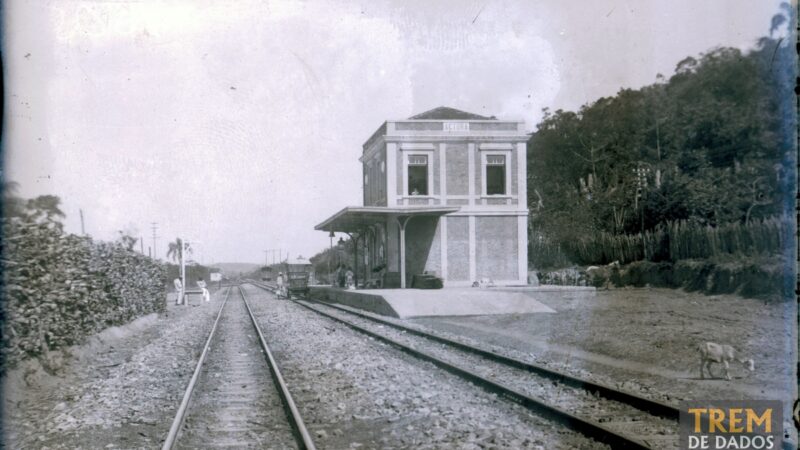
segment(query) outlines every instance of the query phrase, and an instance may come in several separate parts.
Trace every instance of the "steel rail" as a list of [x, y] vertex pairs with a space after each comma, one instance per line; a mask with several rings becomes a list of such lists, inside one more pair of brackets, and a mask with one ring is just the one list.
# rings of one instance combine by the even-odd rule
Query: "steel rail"
[[301, 449], [315, 450], [315, 445], [304, 423], [297, 407], [286, 384], [269, 347], [250, 307], [243, 289], [239, 285], [238, 287], [253, 325], [257, 333], [262, 349], [266, 355], [267, 361], [270, 367], [270, 372], [276, 385], [287, 414], [287, 418], [291, 426], [297, 442]]
[[218, 313], [211, 330], [193, 374], [186, 389], [181, 403], [162, 447], [162, 450], [171, 450], [176, 442], [179, 431], [184, 421], [190, 400], [205, 361], [208, 354], [211, 343], [215, 333], [224, 308], [227, 303], [231, 289], [229, 286], [222, 304], [219, 309]]
[[[639, 396], [629, 392], [621, 391], [609, 386], [570, 375], [560, 371], [502, 355], [465, 344], [457, 341], [409, 327], [376, 317], [329, 303], [315, 300], [305, 300], [326, 306], [360, 317], [448, 345], [486, 358], [499, 363], [529, 371], [576, 388], [582, 388], [600, 395], [608, 399], [628, 404], [637, 408], [668, 419], [679, 420], [679, 409], [669, 404]], [[275, 288], [266, 283], [247, 281], [247, 282], [267, 291]], [[796, 447], [792, 441], [785, 438], [781, 445], [784, 450], [792, 449]]]
[[612, 448], [646, 450], [652, 449], [649, 445], [637, 439], [626, 436], [608, 428], [594, 421], [580, 417], [522, 392], [514, 388], [486, 378], [466, 368], [450, 363], [430, 354], [403, 344], [388, 337], [371, 331], [351, 322], [319, 310], [302, 301], [294, 301], [294, 303], [321, 315], [341, 323], [357, 331], [393, 346], [415, 357], [432, 363], [438, 367], [475, 384], [488, 391], [499, 395], [551, 420], [562, 424], [600, 442], [609, 444]]
[[583, 389], [600, 395], [608, 399], [621, 402], [658, 416], [674, 420], [679, 420], [679, 409], [673, 405], [647, 398], [600, 383], [573, 376], [560, 371], [483, 349], [448, 338], [403, 325], [395, 322], [325, 302], [310, 300], [328, 307], [378, 323], [392, 327], [396, 329], [454, 347], [460, 350], [471, 353], [501, 364], [528, 371], [572, 387]]
[[503, 355], [430, 333], [383, 319], [328, 303], [314, 301], [325, 306], [378, 323], [390, 326], [396, 329], [454, 347], [460, 350], [471, 353], [501, 364], [528, 371], [564, 384], [596, 393], [608, 399], [621, 402], [658, 416], [679, 421], [679, 409], [674, 406], [628, 392], [619, 390], [607, 385], [573, 376], [563, 372]]

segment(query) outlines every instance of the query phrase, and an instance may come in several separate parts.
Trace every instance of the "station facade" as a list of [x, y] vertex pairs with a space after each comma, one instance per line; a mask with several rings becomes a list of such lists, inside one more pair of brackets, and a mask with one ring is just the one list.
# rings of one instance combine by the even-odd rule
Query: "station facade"
[[445, 286], [465, 286], [482, 279], [491, 279], [496, 285], [527, 284], [527, 211], [526, 143], [529, 137], [522, 121], [499, 120], [440, 106], [406, 120], [388, 120], [365, 142], [360, 160], [363, 166], [363, 206], [345, 208], [317, 226], [317, 230], [346, 232], [358, 240], [362, 253], [356, 258], [366, 266], [368, 277], [372, 268], [385, 265], [387, 274], [385, 286], [391, 288], [395, 279], [401, 287], [409, 286], [414, 275], [433, 274], [443, 279]]

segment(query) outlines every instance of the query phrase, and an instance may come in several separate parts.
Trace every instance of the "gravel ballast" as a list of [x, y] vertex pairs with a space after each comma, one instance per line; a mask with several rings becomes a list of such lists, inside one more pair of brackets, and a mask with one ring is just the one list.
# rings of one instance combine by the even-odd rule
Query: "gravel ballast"
[[531, 413], [518, 405], [510, 403], [432, 365], [418, 360], [288, 301], [276, 299], [272, 294], [251, 285], [244, 285], [246, 295], [308, 427], [320, 448], [534, 448], [548, 449], [602, 448], [601, 444]]
[[87, 344], [71, 348], [68, 352], [50, 356], [60, 362], [30, 360], [10, 372], [3, 382], [4, 404], [3, 442], [6, 448], [41, 448], [60, 449], [89, 448], [158, 448], [166, 435], [225, 293], [224, 287], [209, 303], [192, 306], [176, 306], [169, 301], [166, 314], [154, 314], [121, 327], [113, 327], [92, 338]]
[[465, 368], [486, 378], [517, 390], [546, 403], [608, 427], [629, 437], [641, 440], [655, 448], [678, 448], [677, 421], [657, 417], [626, 404], [595, 395], [587, 390], [566, 385], [527, 371], [495, 362], [474, 354], [363, 318], [320, 304], [310, 304], [309, 306], [415, 349], [432, 355], [437, 358], [460, 367]]
[[233, 447], [274, 447], [277, 442], [281, 448], [295, 448], [291, 428], [283, 408], [278, 390], [270, 374], [270, 368], [258, 340], [257, 334], [238, 289], [233, 288], [221, 315], [199, 378], [194, 389], [182, 430], [178, 435], [176, 448], [185, 449]]

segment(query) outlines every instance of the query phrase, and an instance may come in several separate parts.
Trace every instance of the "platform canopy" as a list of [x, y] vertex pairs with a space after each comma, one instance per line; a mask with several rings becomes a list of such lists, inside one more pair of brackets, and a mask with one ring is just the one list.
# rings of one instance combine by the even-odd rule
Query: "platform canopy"
[[[405, 227], [409, 220], [415, 217], [437, 217], [458, 211], [461, 207], [433, 206], [416, 206], [394, 207], [366, 206], [364, 207], [346, 207], [315, 227], [316, 230], [331, 232], [341, 232], [360, 235], [368, 228], [378, 223], [386, 223], [387, 219], [394, 218], [399, 226], [400, 236], [399, 262], [400, 268], [400, 280], [401, 288], [406, 288], [405, 271]], [[354, 248], [357, 274], [358, 251], [356, 239]]]
[[404, 218], [418, 217], [420, 216], [437, 217], [458, 211], [461, 207], [432, 206], [381, 207], [377, 206], [357, 207], [353, 206], [344, 208], [323, 222], [315, 226], [315, 230], [351, 233], [356, 233], [376, 223], [383, 222], [389, 217]]

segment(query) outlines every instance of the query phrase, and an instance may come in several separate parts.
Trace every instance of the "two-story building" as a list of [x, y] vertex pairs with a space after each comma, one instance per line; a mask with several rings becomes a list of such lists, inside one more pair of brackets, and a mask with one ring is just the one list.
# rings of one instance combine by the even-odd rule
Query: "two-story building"
[[387, 268], [386, 287], [410, 285], [412, 275], [427, 273], [442, 277], [446, 286], [465, 286], [483, 278], [490, 278], [497, 284], [525, 284], [527, 280], [527, 232], [526, 143], [529, 137], [522, 121], [499, 120], [445, 107], [440, 107], [406, 119], [387, 121], [365, 142], [360, 160], [363, 166], [363, 207], [346, 207], [315, 227], [318, 230], [349, 233], [356, 240], [360, 253], [356, 258], [368, 277], [372, 268], [383, 265]]

